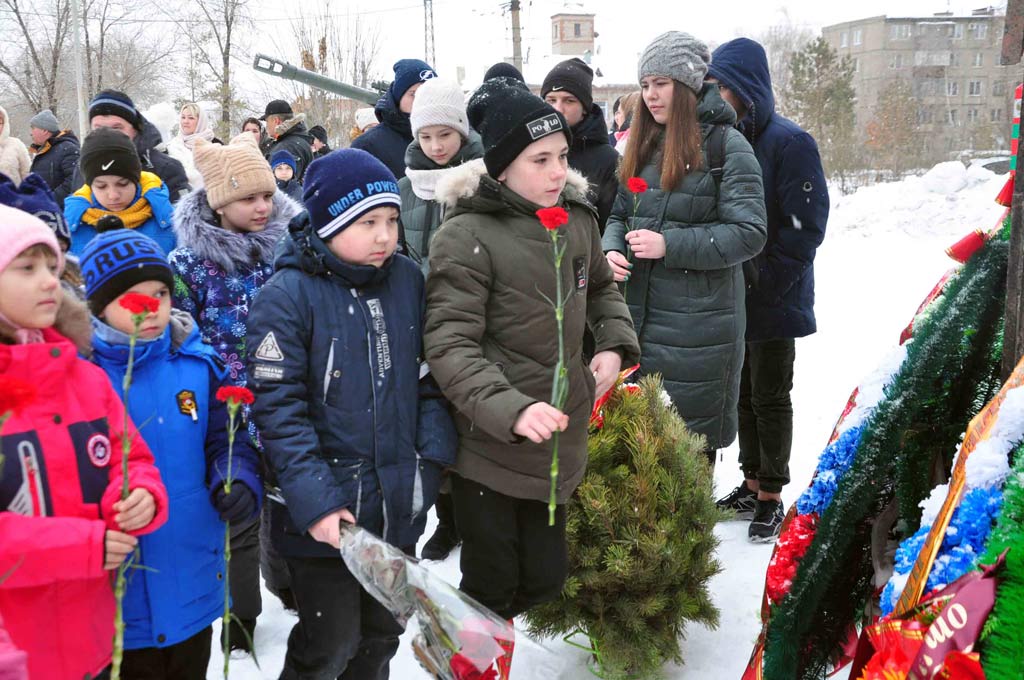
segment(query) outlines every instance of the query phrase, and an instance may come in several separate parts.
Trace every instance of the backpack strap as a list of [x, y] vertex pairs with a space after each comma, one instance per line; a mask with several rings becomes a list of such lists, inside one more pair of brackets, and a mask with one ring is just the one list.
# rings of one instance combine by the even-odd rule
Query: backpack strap
[[709, 167], [709, 171], [715, 183], [716, 190], [720, 188], [724, 172], [726, 136], [729, 126], [722, 124], [716, 124], [712, 128], [708, 136], [706, 145]]

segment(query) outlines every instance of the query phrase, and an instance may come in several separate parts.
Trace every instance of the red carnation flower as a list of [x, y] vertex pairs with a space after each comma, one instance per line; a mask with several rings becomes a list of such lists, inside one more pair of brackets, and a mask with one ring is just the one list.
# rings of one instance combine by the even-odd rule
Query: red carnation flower
[[497, 673], [493, 666], [489, 667], [484, 671], [479, 671], [474, 663], [462, 654], [457, 653], [450, 659], [450, 667], [453, 672], [454, 677], [458, 680], [497, 680]]
[[542, 225], [547, 229], [552, 231], [556, 230], [561, 226], [567, 223], [569, 218], [567, 211], [560, 207], [550, 207], [537, 210], [536, 213]]
[[118, 302], [121, 307], [127, 310], [134, 315], [144, 315], [157, 312], [160, 304], [158, 300], [152, 297], [133, 292], [129, 292], [122, 295]]
[[232, 386], [222, 386], [217, 391], [216, 396], [217, 400], [235, 405], [242, 404], [252, 404], [254, 401], [254, 394], [248, 389], [244, 387]]
[[0, 419], [7, 417], [19, 411], [35, 399], [37, 391], [34, 385], [12, 376], [0, 376]]
[[627, 187], [629, 191], [635, 194], [646, 192], [649, 187], [648, 183], [643, 179], [639, 177], [633, 177], [628, 179], [627, 183]]

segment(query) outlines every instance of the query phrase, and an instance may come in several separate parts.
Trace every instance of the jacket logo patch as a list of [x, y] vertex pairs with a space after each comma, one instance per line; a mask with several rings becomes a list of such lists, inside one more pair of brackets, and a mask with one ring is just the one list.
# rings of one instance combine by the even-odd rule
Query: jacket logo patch
[[390, 353], [390, 343], [382, 306], [378, 297], [366, 301], [371, 317], [373, 330], [375, 337], [376, 370], [378, 378], [384, 378], [386, 371], [391, 369], [392, 363]]
[[105, 467], [109, 465], [111, 458], [111, 444], [109, 439], [105, 434], [99, 433], [94, 433], [87, 441], [86, 448], [89, 459], [92, 464], [99, 468]]
[[527, 128], [532, 140], [536, 140], [549, 134], [563, 129], [561, 121], [557, 114], [552, 113], [527, 123]]
[[284, 360], [284, 356], [279, 346], [273, 331], [271, 331], [263, 338], [254, 355], [255, 358], [264, 361], [279, 362]]
[[573, 259], [573, 268], [575, 279], [576, 291], [585, 289], [587, 285], [587, 275], [586, 256], [579, 256]]
[[253, 377], [258, 380], [279, 381], [283, 379], [284, 375], [284, 371], [283, 367], [263, 364], [255, 364], [253, 371]]
[[198, 415], [196, 398], [194, 392], [189, 390], [181, 390], [176, 396], [179, 412], [186, 416], [190, 416], [194, 421], [198, 421]]

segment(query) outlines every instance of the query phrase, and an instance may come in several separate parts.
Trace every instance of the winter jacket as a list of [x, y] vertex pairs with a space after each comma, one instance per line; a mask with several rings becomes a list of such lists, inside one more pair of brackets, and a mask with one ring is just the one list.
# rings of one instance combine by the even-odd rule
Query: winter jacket
[[296, 114], [294, 117], [280, 124], [277, 129], [277, 136], [272, 145], [270, 145], [265, 155], [269, 159], [276, 151], [285, 150], [291, 153], [296, 163], [295, 180], [301, 183], [306, 169], [313, 160], [313, 155], [311, 146], [313, 139], [307, 130], [305, 123], [305, 114]]
[[256, 396], [252, 412], [263, 439], [264, 451], [286, 506], [271, 501], [271, 531], [274, 544], [283, 555], [337, 556], [337, 551], [306, 534], [314, 523], [327, 514], [347, 507], [361, 525], [399, 548], [413, 546], [424, 530], [427, 512], [437, 495], [442, 469], [454, 461], [455, 432], [447, 406], [422, 359], [423, 276], [413, 261], [396, 253], [380, 267], [350, 265], [336, 258], [313, 231], [304, 212], [292, 222], [290, 235], [277, 261], [277, 272], [263, 288], [250, 314], [247, 338], [250, 385]]
[[0, 115], [5, 123], [0, 131], [0, 174], [7, 175], [17, 186], [31, 170], [31, 162], [28, 151], [24, 143], [16, 137], [11, 136], [10, 132], [11, 126], [11, 120], [6, 111], [0, 106]]
[[[521, 411], [537, 401], [550, 401], [552, 380], [558, 357], [557, 326], [551, 300], [557, 299], [551, 238], [534, 213], [540, 208], [486, 175], [483, 161], [473, 161], [439, 184], [437, 195], [450, 208], [432, 243], [424, 341], [428, 362], [442, 390], [458, 411], [456, 422], [460, 436], [456, 472], [511, 497], [547, 501], [550, 489], [551, 441], [540, 446], [515, 435], [512, 429]], [[596, 351], [614, 350], [623, 355], [624, 366], [636, 363], [640, 352], [627, 310], [601, 250], [595, 213], [585, 198], [588, 186], [583, 176], [572, 171], [559, 203], [569, 211], [569, 223], [560, 229], [566, 249], [561, 269], [563, 295], [568, 295], [564, 311], [564, 342], [569, 388], [563, 411], [569, 416], [569, 428], [560, 434], [557, 502], [565, 503], [582, 478], [586, 465], [588, 420], [595, 396], [595, 378], [582, 359], [583, 330], [588, 324], [596, 340]]]
[[117, 214], [128, 228], [133, 228], [155, 240], [165, 252], [169, 252], [175, 247], [176, 241], [172, 225], [173, 207], [170, 200], [167, 186], [156, 175], [143, 171], [132, 206], [116, 213], [110, 213], [93, 196], [90, 186], [84, 185], [65, 201], [64, 213], [72, 235], [70, 252], [76, 256], [81, 255], [87, 243], [96, 236], [95, 223], [106, 214]]
[[763, 174], [768, 236], [764, 250], [747, 266], [747, 339], [753, 341], [803, 337], [815, 332], [813, 263], [817, 247], [823, 242], [830, 205], [826, 179], [815, 140], [796, 124], [776, 113], [770, 75], [764, 49], [754, 41], [742, 38], [725, 43], [715, 51], [711, 72], [747, 104], [748, 112], [740, 127], [752, 146]]
[[209, 205], [205, 190], [199, 190], [183, 198], [174, 211], [174, 227], [179, 246], [168, 255], [170, 264], [175, 273], [174, 307], [188, 312], [196, 320], [203, 339], [212, 345], [227, 368], [231, 383], [240, 386], [246, 386], [246, 323], [256, 295], [273, 274], [275, 246], [286, 236], [288, 223], [302, 208], [280, 192], [274, 193], [272, 210], [263, 232], [235, 233], [221, 227]]
[[149, 490], [157, 505], [153, 521], [137, 534], [149, 534], [167, 522], [168, 497], [148, 447], [129, 420], [126, 434], [122, 403], [102, 370], [79, 357], [75, 345], [55, 330], [46, 329], [43, 343], [0, 346], [0, 372], [36, 385], [37, 398], [3, 425], [2, 447], [6, 460], [0, 485], [0, 589], [0, 615], [15, 645], [27, 653], [30, 677], [51, 680], [79, 680], [97, 675], [111, 661], [114, 609], [111, 572], [103, 570], [105, 530], [115, 529], [113, 505], [121, 495], [121, 441], [125, 433], [130, 442], [129, 465], [130, 487]]
[[407, 148], [405, 157], [406, 175], [398, 182], [402, 204], [401, 218], [403, 227], [405, 252], [419, 263], [425, 276], [429, 270], [429, 242], [441, 223], [443, 214], [442, 205], [434, 199], [437, 184], [444, 177], [458, 171], [460, 165], [483, 156], [483, 148], [479, 135], [474, 131], [470, 131], [470, 136], [451, 160], [443, 167], [436, 165], [421, 149], [418, 140], [414, 140]]
[[572, 140], [568, 156], [568, 164], [587, 178], [589, 184], [588, 199], [597, 209], [599, 231], [603, 233], [619, 188], [617, 173], [620, 156], [608, 142], [609, 138], [603, 112], [597, 104], [593, 104], [591, 111], [572, 129]]
[[[135, 572], [129, 580], [124, 602], [125, 649], [171, 646], [191, 637], [214, 621], [224, 611], [223, 556], [224, 526], [212, 504], [216, 490], [222, 487], [228, 471], [228, 412], [225, 404], [214, 397], [227, 374], [213, 350], [203, 343], [191, 316], [175, 309], [167, 330], [157, 339], [136, 344], [128, 411], [151, 450], [168, 494], [169, 520], [163, 528], [140, 539], [139, 560], [150, 569]], [[93, 360], [104, 370], [118, 393], [127, 367], [129, 337], [94, 318]], [[258, 458], [245, 436], [235, 437], [231, 466], [234, 480], [253, 490], [258, 502], [262, 495]]]
[[[152, 173], [159, 177], [167, 188], [170, 203], [174, 204], [184, 195], [190, 191], [189, 181], [182, 163], [166, 153], [166, 146], [158, 129], [150, 122], [140, 116], [143, 125], [134, 140], [143, 171]], [[80, 165], [76, 170], [72, 184], [73, 187], [82, 187], [85, 183]]]
[[79, 141], [72, 131], [65, 130], [53, 136], [41, 146], [32, 145], [32, 157], [31, 171], [39, 174], [53, 191], [59, 207], [63, 209], [65, 200], [76, 188], [73, 181], [79, 160], [80, 148]]
[[[626, 253], [625, 233], [635, 229], [648, 229], [664, 235], [667, 255], [657, 260], [631, 258], [633, 268], [625, 296], [640, 340], [643, 372], [663, 374], [665, 388], [688, 428], [707, 437], [709, 448], [724, 448], [736, 437], [739, 378], [743, 362], [745, 321], [742, 263], [754, 257], [764, 247], [766, 228], [760, 169], [748, 142], [739, 131], [729, 128], [725, 138], [724, 172], [718, 189], [712, 176], [704, 169], [689, 173], [670, 193], [661, 190], [660, 151], [639, 173], [650, 188], [640, 196], [637, 216], [633, 218], [633, 197], [621, 188], [604, 236], [604, 250]], [[705, 85], [698, 100], [698, 114], [705, 142], [714, 125], [733, 125], [736, 113], [723, 101], [715, 85]]]
[[403, 178], [406, 172], [405, 157], [406, 150], [413, 139], [409, 114], [401, 112], [391, 95], [390, 89], [379, 99], [375, 107], [375, 113], [380, 124], [368, 130], [352, 141], [351, 148], [361, 149], [371, 154], [387, 166], [397, 179]]
[[179, 162], [182, 166], [189, 185], [191, 189], [203, 188], [204, 184], [202, 176], [196, 167], [194, 162], [192, 149], [187, 147], [180, 135], [172, 138], [166, 145], [168, 155]]
[[297, 203], [302, 204], [302, 198], [303, 188], [294, 177], [286, 182], [279, 179], [275, 179], [279, 191], [287, 196]]

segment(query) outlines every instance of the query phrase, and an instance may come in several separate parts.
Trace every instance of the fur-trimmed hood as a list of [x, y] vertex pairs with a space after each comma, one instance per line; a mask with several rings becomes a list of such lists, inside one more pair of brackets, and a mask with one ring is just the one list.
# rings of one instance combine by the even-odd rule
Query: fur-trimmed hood
[[[460, 200], [472, 198], [479, 195], [481, 182], [485, 178], [489, 183], [498, 184], [488, 175], [483, 159], [473, 160], [453, 169], [438, 181], [435, 192], [435, 200], [449, 208], [454, 208]], [[588, 182], [585, 176], [569, 167], [565, 187], [560, 198], [565, 201], [572, 201], [590, 204], [587, 199]]]
[[212, 261], [223, 268], [226, 273], [233, 273], [242, 267], [260, 262], [273, 263], [276, 245], [287, 232], [289, 221], [303, 209], [300, 205], [280, 191], [276, 191], [273, 196], [273, 207], [264, 231], [240, 234], [231, 232], [218, 225], [215, 215], [208, 202], [205, 188], [191, 192], [178, 202], [173, 217], [173, 225], [179, 248], [188, 248], [199, 258]]
[[[70, 340], [84, 357], [92, 354], [92, 333], [91, 318], [87, 305], [70, 292], [64, 290], [53, 329]], [[0, 343], [9, 344], [17, 344], [17, 329], [0, 317]]]
[[305, 125], [306, 113], [300, 113], [287, 120], [280, 123], [275, 131], [276, 133], [276, 140], [279, 140], [290, 133], [297, 133], [305, 136], [312, 140], [312, 138], [309, 134]]

